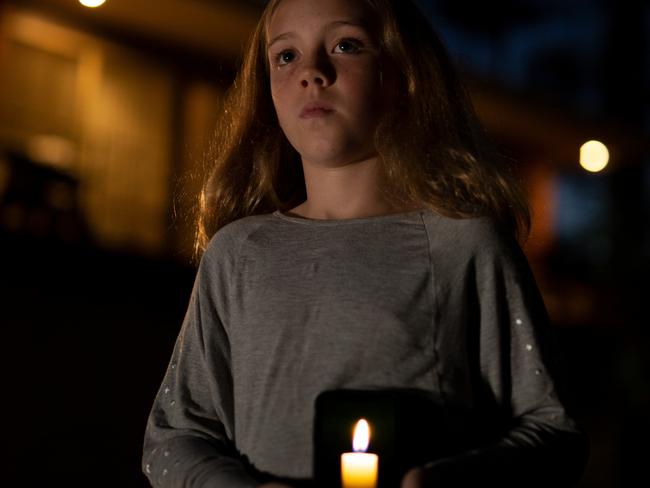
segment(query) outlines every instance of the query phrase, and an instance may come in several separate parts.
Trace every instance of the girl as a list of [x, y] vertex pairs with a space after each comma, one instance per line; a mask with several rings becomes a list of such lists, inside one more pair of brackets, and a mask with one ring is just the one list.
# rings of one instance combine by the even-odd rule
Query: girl
[[146, 429], [142, 467], [153, 486], [223, 487], [296, 486], [309, 483], [312, 473], [314, 402], [320, 392], [340, 388], [360, 389], [411, 388], [431, 394], [464, 425], [480, 426], [483, 433], [467, 442], [464, 451], [414, 467], [403, 476], [402, 487], [453, 486], [490, 481], [501, 485], [560, 486], [577, 482], [585, 463], [586, 445], [558, 395], [545, 309], [516, 238], [525, 236], [529, 221], [527, 206], [513, 179], [486, 150], [468, 100], [438, 39], [415, 7], [405, 0], [270, 0], [246, 51], [242, 68], [227, 99], [215, 146], [213, 169], [202, 192], [196, 244], [200, 262], [187, 313]]

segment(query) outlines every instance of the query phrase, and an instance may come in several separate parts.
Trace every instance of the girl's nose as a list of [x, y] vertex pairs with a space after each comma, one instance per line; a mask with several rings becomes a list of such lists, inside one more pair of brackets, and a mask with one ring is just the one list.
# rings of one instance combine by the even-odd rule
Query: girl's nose
[[322, 87], [326, 87], [330, 84], [328, 78], [318, 69], [311, 68], [306, 70], [305, 70], [301, 79], [301, 84], [303, 87], [307, 87], [313, 84], [318, 85]]
[[306, 63], [300, 77], [300, 83], [304, 88], [314, 85], [324, 88], [332, 84], [335, 78], [334, 68], [327, 58], [327, 56], [320, 53]]

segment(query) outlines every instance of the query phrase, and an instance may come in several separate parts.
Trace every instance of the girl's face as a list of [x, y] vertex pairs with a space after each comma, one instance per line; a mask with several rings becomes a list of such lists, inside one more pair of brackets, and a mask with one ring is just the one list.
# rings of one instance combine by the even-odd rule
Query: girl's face
[[267, 29], [267, 38], [271, 94], [280, 125], [289, 141], [305, 160], [331, 167], [339, 166], [371, 157], [375, 154], [373, 134], [389, 93], [386, 84], [381, 81], [378, 43], [374, 37], [367, 7], [359, 0], [283, 0], [272, 16]]

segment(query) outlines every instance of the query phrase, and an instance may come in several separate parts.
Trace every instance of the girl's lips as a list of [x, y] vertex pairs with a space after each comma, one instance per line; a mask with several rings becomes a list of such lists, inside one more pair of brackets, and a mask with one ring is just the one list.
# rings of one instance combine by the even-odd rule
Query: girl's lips
[[334, 111], [332, 110], [318, 108], [315, 109], [305, 110], [304, 109], [300, 116], [302, 118], [310, 118], [326, 116]]
[[310, 102], [305, 105], [300, 113], [300, 118], [307, 118], [322, 117], [334, 112], [334, 109], [328, 104], [324, 102]]

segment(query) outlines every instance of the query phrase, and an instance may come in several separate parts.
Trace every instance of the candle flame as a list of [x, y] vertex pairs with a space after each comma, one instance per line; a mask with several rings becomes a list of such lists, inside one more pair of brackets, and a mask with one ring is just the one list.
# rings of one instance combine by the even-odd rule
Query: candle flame
[[356, 424], [354, 429], [353, 440], [353, 451], [358, 452], [366, 452], [369, 444], [370, 436], [370, 428], [368, 422], [364, 419], [360, 419]]

